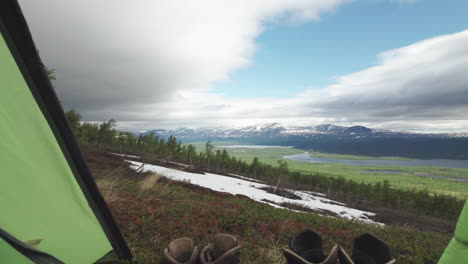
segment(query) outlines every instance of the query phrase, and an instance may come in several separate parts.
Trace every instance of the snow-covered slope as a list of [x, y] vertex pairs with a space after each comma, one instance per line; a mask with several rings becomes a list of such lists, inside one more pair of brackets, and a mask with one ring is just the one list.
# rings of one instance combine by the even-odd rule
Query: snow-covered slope
[[269, 204], [278, 208], [285, 208], [280, 204], [285, 203], [295, 204], [321, 212], [329, 211], [337, 216], [349, 219], [353, 219], [369, 223], [376, 223], [370, 217], [374, 216], [374, 213], [364, 211], [348, 207], [346, 204], [334, 201], [323, 197], [323, 194], [305, 191], [301, 191], [287, 190], [302, 198], [299, 200], [286, 198], [263, 190], [260, 188], [271, 187], [268, 185], [250, 181], [244, 177], [231, 177], [210, 173], [200, 174], [192, 173], [164, 167], [128, 160], [132, 169], [144, 172], [151, 172], [158, 173], [170, 179], [177, 181], [182, 181], [214, 190], [214, 191], [231, 193], [235, 195], [238, 194], [246, 196], [256, 201]]

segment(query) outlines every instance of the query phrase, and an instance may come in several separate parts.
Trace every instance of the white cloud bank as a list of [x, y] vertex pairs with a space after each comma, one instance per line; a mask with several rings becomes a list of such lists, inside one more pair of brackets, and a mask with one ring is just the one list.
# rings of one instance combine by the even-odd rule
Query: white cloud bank
[[[283, 22], [287, 21], [304, 22], [318, 19], [321, 13], [332, 10], [347, 0], [234, 0], [230, 1], [208, 0], [192, 1], [160, 0], [130, 1], [124, 0], [102, 1], [65, 1], [44, 0], [40, 1], [21, 1], [22, 7], [42, 57], [48, 66], [56, 68], [58, 78], [55, 84], [58, 94], [67, 108], [74, 107], [89, 119], [101, 120], [113, 116], [120, 120], [138, 120], [139, 113], [148, 111], [148, 105], [169, 101], [177, 102], [178, 92], [205, 91], [211, 89], [211, 82], [228, 79], [230, 73], [248, 65], [255, 50], [255, 39], [262, 31], [262, 24], [267, 21]], [[155, 117], [165, 112], [156, 110]]]
[[88, 120], [102, 121], [111, 118], [119, 120], [122, 129], [139, 130], [162, 127], [237, 125], [276, 121], [301, 125], [321, 123], [352, 124], [363, 124], [378, 128], [412, 129], [436, 131], [462, 130], [468, 132], [468, 75], [466, 71], [468, 67], [468, 31], [433, 38], [380, 54], [380, 62], [377, 66], [339, 77], [334, 85], [320, 89], [309, 90], [288, 99], [256, 98], [247, 99], [229, 98], [213, 92], [212, 82], [228, 79], [231, 72], [249, 65], [256, 48], [255, 39], [262, 31], [264, 22], [288, 22], [303, 23], [319, 19], [322, 13], [331, 11], [348, 1], [338, 0], [188, 1], [141, 1], [137, 4], [122, 0], [110, 1], [45, 1], [22, 1], [22, 6], [44, 61], [47, 65], [56, 68], [58, 79], [55, 83], [58, 94], [66, 108], [75, 108]]

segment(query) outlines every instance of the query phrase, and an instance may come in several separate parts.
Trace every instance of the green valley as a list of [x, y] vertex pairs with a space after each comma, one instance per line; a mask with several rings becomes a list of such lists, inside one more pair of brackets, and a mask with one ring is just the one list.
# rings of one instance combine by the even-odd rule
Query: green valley
[[[426, 189], [430, 192], [434, 192], [442, 194], [449, 194], [464, 199], [468, 199], [468, 182], [460, 181], [452, 178], [468, 178], [468, 170], [464, 169], [449, 168], [422, 166], [417, 167], [381, 165], [375, 166], [351, 165], [340, 163], [313, 163], [301, 161], [287, 160], [289, 169], [306, 173], [317, 173], [327, 176], [340, 176], [346, 179], [358, 182], [371, 183], [376, 183], [388, 180], [394, 188], [423, 190]], [[250, 163], [254, 157], [258, 157], [260, 161], [267, 164], [276, 165], [277, 161], [288, 155], [302, 154], [306, 151], [293, 148], [265, 148], [231, 147], [236, 143], [219, 141], [211, 142], [219, 149], [223, 149], [217, 146], [225, 146], [228, 154]], [[398, 159], [400, 158], [390, 157], [386, 158], [322, 153], [318, 152], [310, 152], [314, 157], [334, 159], [360, 160], [377, 159]], [[206, 142], [191, 143], [200, 151], [202, 151]], [[445, 176], [449, 178], [420, 176], [426, 174]], [[387, 173], [379, 173], [379, 171], [384, 171]]]

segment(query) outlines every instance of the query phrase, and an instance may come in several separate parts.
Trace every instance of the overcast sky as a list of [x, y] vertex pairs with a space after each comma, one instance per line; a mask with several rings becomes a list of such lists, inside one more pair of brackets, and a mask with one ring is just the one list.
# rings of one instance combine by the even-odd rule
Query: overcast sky
[[468, 1], [408, 0], [288, 0], [182, 1], [168, 0], [126, 1], [122, 0], [102, 1], [24, 1], [22, 7], [43, 61], [48, 66], [56, 69], [55, 88], [65, 108], [78, 110], [86, 121], [103, 121], [113, 118], [119, 121], [119, 129], [135, 131], [160, 128], [222, 126], [237, 126], [271, 122], [279, 122], [289, 125], [310, 125], [328, 123], [340, 125], [365, 125], [370, 127], [425, 132], [468, 132], [468, 5]]

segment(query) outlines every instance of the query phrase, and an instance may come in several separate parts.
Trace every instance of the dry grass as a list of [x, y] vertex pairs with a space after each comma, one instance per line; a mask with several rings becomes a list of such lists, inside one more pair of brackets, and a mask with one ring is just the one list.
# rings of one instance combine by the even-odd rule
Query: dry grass
[[322, 235], [325, 251], [338, 242], [349, 250], [355, 237], [365, 232], [372, 232], [390, 244], [400, 264], [416, 263], [427, 264], [436, 263], [450, 237], [446, 235], [392, 227], [382, 228], [346, 220], [329, 218], [306, 213], [297, 213], [287, 210], [276, 209], [264, 204], [258, 203], [244, 197], [220, 193], [186, 183], [174, 182], [158, 175], [137, 173], [129, 169], [127, 164], [122, 164], [115, 161], [111, 167], [105, 158], [97, 156], [90, 165], [96, 178], [100, 189], [111, 211], [135, 258], [134, 264], [146, 264], [159, 263], [162, 251], [174, 239], [181, 237], [192, 237], [198, 245], [203, 246], [211, 242], [215, 233], [227, 233], [235, 235], [243, 247], [241, 252], [242, 264], [257, 264], [268, 263], [285, 264], [281, 249], [286, 246], [291, 235], [306, 227], [312, 228]]
[[141, 181], [140, 186], [140, 190], [142, 191], [146, 191], [150, 189], [160, 180], [162, 176], [160, 174], [154, 173], [149, 175], [145, 178], [145, 179]]
[[104, 198], [107, 202], [115, 202], [118, 198], [117, 190], [115, 186], [117, 181], [116, 179], [108, 178], [103, 178], [96, 181], [97, 185], [100, 191]]

